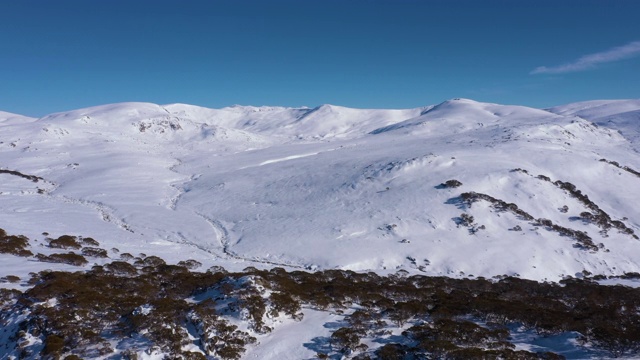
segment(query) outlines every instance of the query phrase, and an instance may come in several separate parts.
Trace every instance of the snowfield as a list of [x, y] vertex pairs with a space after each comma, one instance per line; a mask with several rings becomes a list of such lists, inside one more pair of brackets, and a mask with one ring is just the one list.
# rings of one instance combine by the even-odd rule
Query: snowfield
[[[75, 235], [96, 238], [114, 257], [117, 251], [158, 255], [169, 262], [190, 259], [239, 271], [246, 266], [373, 271], [384, 274], [404, 269], [410, 273], [459, 277], [513, 275], [531, 279], [555, 281], [584, 272], [613, 275], [639, 271], [640, 241], [632, 235], [640, 234], [640, 178], [636, 173], [640, 168], [640, 100], [593, 101], [566, 105], [544, 110], [455, 99], [433, 106], [402, 110], [366, 110], [324, 105], [314, 108], [255, 107], [243, 106], [213, 109], [181, 104], [121, 103], [53, 114], [37, 119], [0, 112], [0, 169], [43, 178], [37, 182], [5, 172], [0, 174], [0, 227], [12, 234], [23, 234], [43, 244], [45, 236]], [[630, 233], [614, 227], [605, 229], [584, 218], [583, 213], [592, 210], [555, 181], [572, 184], [613, 221], [621, 221]], [[4, 264], [0, 276], [15, 275], [25, 278], [30, 271], [63, 266], [0, 256]], [[512, 204], [534, 217], [530, 220], [483, 200], [470, 204], [461, 200], [461, 194], [475, 192]], [[536, 219], [547, 219], [562, 228], [586, 233], [596, 247], [589, 248]], [[463, 184], [457, 188], [440, 185], [453, 178]], [[47, 254], [48, 248], [32, 244], [33, 251]], [[470, 223], [460, 222], [463, 212], [474, 218]]]
[[[248, 267], [311, 271], [337, 269], [401, 276], [420, 274], [465, 278], [514, 276], [540, 281], [559, 281], [563, 278], [640, 272], [640, 155], [640, 100], [613, 100], [576, 103], [544, 110], [455, 99], [433, 106], [401, 110], [366, 110], [327, 105], [311, 108], [235, 106], [216, 110], [183, 104], [120, 103], [54, 114], [37, 119], [0, 111], [0, 227], [11, 235], [24, 234], [30, 239], [29, 250], [44, 257], [60, 251], [47, 244], [63, 234], [96, 239], [108, 257], [89, 257], [89, 263], [81, 267], [0, 253], [0, 287], [26, 290], [30, 274], [48, 269], [74, 271], [119, 260], [162, 258], [170, 264], [192, 259], [202, 264], [199, 272], [215, 266], [237, 272]], [[243, 312], [223, 314], [229, 322], [257, 337], [257, 342], [248, 346], [243, 358], [268, 359], [310, 359], [331, 351], [330, 337], [360, 305], [335, 312], [304, 305], [300, 322], [283, 316], [267, 317], [268, 334], [251, 332]], [[508, 331], [517, 350], [552, 351], [572, 359], [603, 357], [607, 353], [579, 344], [571, 331], [545, 337], [514, 323]], [[112, 339], [113, 353], [94, 358], [117, 358], [130, 349], [141, 359], [161, 359], [166, 355], [139, 333], [136, 338]], [[17, 356], [18, 343], [11, 336], [29, 313], [8, 315], [0, 342], [15, 348], [0, 353], [1, 359]], [[374, 336], [361, 340], [373, 351], [415, 324], [389, 328], [389, 338]], [[29, 336], [22, 345], [37, 354], [44, 346], [42, 338]], [[638, 279], [603, 279], [601, 284], [637, 286]], [[198, 300], [224, 298], [218, 290], [210, 290]], [[153, 307], [140, 308], [147, 315]], [[200, 352], [193, 337], [193, 351]]]

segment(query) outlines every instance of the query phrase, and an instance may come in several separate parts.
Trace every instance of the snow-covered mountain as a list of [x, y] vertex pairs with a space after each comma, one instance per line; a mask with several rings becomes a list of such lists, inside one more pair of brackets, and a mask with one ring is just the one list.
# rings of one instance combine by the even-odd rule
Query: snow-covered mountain
[[[387, 273], [402, 269], [415, 273], [464, 277], [520, 274], [523, 278], [556, 280], [586, 271], [596, 274], [618, 274], [639, 270], [640, 241], [633, 235], [640, 234], [640, 155], [640, 100], [597, 101], [565, 105], [546, 110], [454, 99], [434, 106], [402, 110], [366, 110], [327, 105], [312, 108], [255, 107], [241, 106], [213, 109], [181, 104], [123, 103], [76, 110], [35, 119], [0, 112], [0, 170], [0, 227], [13, 234], [23, 234], [41, 243], [45, 236], [80, 235], [98, 239], [112, 257], [118, 251], [151, 254], [177, 260], [192, 259], [237, 270], [249, 266], [319, 269], [336, 268]], [[28, 272], [65, 265], [32, 262], [0, 253], [3, 264], [1, 276], [12, 274], [26, 277]], [[45, 253], [50, 249], [33, 244], [33, 251]], [[458, 187], [442, 185], [450, 179], [462, 183]]]

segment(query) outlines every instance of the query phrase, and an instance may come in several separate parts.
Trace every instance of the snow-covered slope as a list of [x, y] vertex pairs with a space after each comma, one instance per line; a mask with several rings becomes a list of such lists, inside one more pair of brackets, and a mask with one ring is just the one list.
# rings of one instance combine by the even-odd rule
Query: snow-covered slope
[[599, 125], [617, 130], [634, 144], [636, 149], [640, 151], [640, 99], [632, 99], [630, 100], [607, 100], [589, 101], [576, 103], [550, 108], [549, 111], [563, 115], [575, 115], [589, 120]]
[[551, 112], [563, 115], [576, 115], [585, 118], [595, 120], [614, 115], [625, 113], [632, 111], [640, 110], [640, 99], [629, 99], [627, 100], [599, 100], [579, 102], [558, 106], [548, 109]]
[[[518, 274], [526, 278], [555, 280], [584, 271], [609, 275], [639, 270], [640, 242], [629, 232], [640, 233], [640, 178], [633, 171], [640, 171], [640, 156], [635, 152], [640, 126], [634, 119], [640, 101], [610, 101], [575, 104], [544, 110], [455, 99], [435, 106], [403, 110], [364, 110], [325, 105], [316, 108], [238, 107], [211, 109], [181, 104], [122, 103], [53, 114], [34, 121], [0, 113], [0, 168], [43, 178], [38, 183], [6, 172], [0, 174], [0, 228], [43, 242], [45, 230], [53, 237], [64, 234], [90, 236], [100, 241], [105, 249], [117, 248], [122, 252], [156, 254], [171, 260], [197, 259], [207, 266], [220, 265], [236, 270], [249, 266], [287, 266], [293, 268], [336, 268], [390, 272], [404, 269], [410, 272], [456, 276]], [[0, 259], [13, 264], [0, 275], [25, 273], [54, 265], [25, 264], [24, 259], [0, 255]], [[610, 228], [599, 227], [585, 219], [584, 212], [607, 215]], [[503, 206], [487, 201], [512, 203], [534, 219]], [[471, 205], [460, 195], [473, 192], [483, 194]], [[584, 231], [594, 246], [587, 246], [573, 235]], [[460, 180], [461, 187], [441, 186], [446, 180]], [[620, 221], [625, 228], [611, 227], [612, 221]], [[569, 191], [565, 183], [573, 184], [579, 193]], [[49, 249], [35, 247], [34, 251], [46, 253]]]
[[18, 124], [22, 123], [31, 122], [37, 120], [37, 119], [24, 116], [7, 112], [0, 111], [0, 125]]

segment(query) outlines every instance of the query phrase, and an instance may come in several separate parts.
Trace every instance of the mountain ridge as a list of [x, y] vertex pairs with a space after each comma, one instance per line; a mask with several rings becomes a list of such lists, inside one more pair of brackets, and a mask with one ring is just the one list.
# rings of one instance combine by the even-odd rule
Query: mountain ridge
[[[632, 171], [640, 169], [635, 140], [640, 128], [631, 108], [635, 100], [592, 103], [607, 108], [607, 119], [617, 116], [618, 122], [583, 119], [585, 104], [547, 110], [477, 102], [469, 99], [452, 99], [434, 106], [395, 110], [353, 109], [325, 104], [315, 108], [237, 107], [210, 109], [184, 104], [118, 103], [48, 115], [36, 120], [1, 122], [0, 167], [47, 180], [37, 184], [6, 174], [0, 174], [6, 181], [0, 190], [5, 201], [0, 219], [8, 231], [38, 238], [42, 232], [90, 236], [112, 242], [111, 247], [172, 257], [190, 256], [207, 265], [220, 264], [235, 270], [247, 265], [318, 269], [337, 268], [388, 273], [403, 269], [411, 272], [455, 277], [513, 275], [539, 280], [556, 280], [585, 271], [606, 274], [640, 271], [633, 254], [640, 254], [640, 242], [614, 228], [600, 229], [585, 213], [594, 211], [561, 184], [571, 183], [613, 221], [621, 221], [627, 229], [640, 234], [640, 215], [634, 204], [640, 201], [638, 178]], [[534, 218], [528, 221], [502, 204], [514, 204]], [[471, 204], [461, 200], [463, 194], [484, 194]], [[575, 239], [579, 231], [587, 234], [594, 247]], [[450, 179], [461, 182], [459, 189], [440, 186]], [[468, 225], [461, 214], [475, 218]], [[33, 227], [35, 213], [40, 225]]]

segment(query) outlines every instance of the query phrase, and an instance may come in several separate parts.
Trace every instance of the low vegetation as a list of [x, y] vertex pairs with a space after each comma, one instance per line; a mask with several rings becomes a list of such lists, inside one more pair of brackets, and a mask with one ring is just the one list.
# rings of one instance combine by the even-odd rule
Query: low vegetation
[[[509, 203], [486, 194], [473, 192], [468, 192], [460, 194], [460, 198], [464, 206], [471, 207], [473, 203], [482, 200], [492, 203], [492, 207], [499, 211], [509, 211], [523, 220], [531, 221], [534, 226], [540, 226], [550, 231], [556, 232], [562, 236], [566, 236], [576, 240], [575, 247], [586, 250], [597, 252], [603, 246], [595, 244], [590, 236], [585, 232], [568, 228], [555, 224], [550, 219], [539, 218], [537, 219], [527, 212], [521, 209], [515, 203]], [[467, 226], [469, 216], [473, 222], [473, 217], [467, 214], [462, 214], [457, 222]]]
[[[403, 271], [386, 276], [342, 270], [327, 270], [315, 272], [290, 271], [280, 268], [261, 270], [250, 267], [241, 272], [229, 272], [215, 265], [205, 272], [195, 272], [202, 264], [195, 260], [184, 260], [173, 266], [157, 256], [141, 254], [137, 257], [123, 252], [121, 259], [94, 266], [89, 270], [70, 272], [48, 270], [32, 274], [29, 280], [10, 275], [0, 279], [4, 283], [28, 282], [26, 291], [0, 289], [0, 324], [18, 324], [4, 329], [11, 333], [6, 348], [24, 358], [78, 359], [110, 356], [117, 351], [125, 358], [136, 358], [136, 352], [155, 349], [174, 359], [204, 359], [208, 356], [221, 359], [239, 359], [258, 336], [273, 331], [270, 319], [287, 318], [300, 322], [308, 308], [342, 314], [343, 318], [328, 337], [316, 339], [328, 345], [317, 350], [317, 358], [391, 359], [563, 359], [558, 353], [518, 350], [512, 341], [510, 327], [525, 328], [543, 337], [572, 332], [579, 343], [614, 357], [640, 355], [640, 290], [622, 286], [601, 286], [594, 281], [600, 277], [579, 279], [569, 278], [558, 283], [543, 283], [511, 277], [459, 279], [413, 275]], [[69, 252], [35, 256], [38, 260], [86, 266], [87, 261], [82, 255]], [[28, 245], [27, 237], [7, 235], [2, 229], [0, 239], [18, 256]], [[518, 208], [483, 194], [466, 193], [460, 198], [471, 203], [480, 199], [492, 202], [495, 207], [515, 212]], [[64, 236], [48, 242], [58, 244], [54, 248], [74, 248], [75, 243], [88, 244], [80, 238]], [[107, 250], [84, 246], [83, 255], [103, 256]], [[363, 339], [375, 339], [382, 346], [370, 349]], [[228, 320], [233, 317], [247, 324], [242, 329]], [[464, 213], [461, 220], [473, 226], [473, 217]], [[125, 350], [113, 348], [119, 343], [132, 344]], [[640, 274], [631, 273], [624, 276], [630, 279], [640, 278]], [[554, 226], [543, 219], [537, 219], [541, 226]]]
[[[44, 271], [34, 275], [29, 281], [32, 287], [23, 293], [12, 290], [1, 290], [1, 317], [4, 322], [14, 314], [28, 312], [14, 337], [18, 347], [28, 337], [42, 338], [44, 345], [39, 354], [57, 359], [72, 355], [89, 358], [113, 353], [112, 340], [143, 336], [150, 344], [167, 353], [172, 358], [192, 359], [204, 354], [222, 359], [238, 359], [255, 339], [253, 335], [271, 331], [264, 320], [282, 316], [301, 321], [304, 307], [347, 313], [343, 326], [336, 328], [326, 341], [331, 344], [327, 352], [318, 353], [318, 358], [348, 355], [358, 359], [417, 359], [424, 358], [459, 359], [562, 359], [559, 354], [518, 351], [510, 340], [508, 326], [514, 324], [534, 330], [543, 337], [573, 331], [579, 333], [578, 341], [617, 356], [640, 353], [640, 290], [619, 286], [601, 286], [589, 280], [567, 279], [560, 284], [542, 283], [510, 277], [498, 280], [395, 275], [382, 276], [372, 273], [332, 270], [311, 273], [300, 271], [288, 272], [281, 268], [266, 270], [248, 268], [239, 273], [217, 272], [193, 272], [182, 266], [164, 264], [136, 267], [126, 262], [116, 261], [85, 272]], [[225, 319], [235, 313], [249, 324], [250, 332], [241, 331]], [[383, 347], [370, 350], [361, 340], [366, 337], [385, 338]], [[199, 353], [183, 351], [187, 344], [197, 346]], [[394, 327], [404, 329], [401, 336], [389, 336]], [[196, 329], [197, 339], [191, 338], [186, 328]], [[32, 350], [26, 345], [22, 350], [26, 357]]]
[[83, 248], [81, 244], [75, 236], [63, 235], [56, 239], [49, 239], [49, 247], [53, 248], [64, 249], [78, 249]]
[[440, 188], [455, 188], [459, 187], [463, 185], [460, 181], [453, 179], [449, 180], [447, 180], [447, 181], [439, 185]]
[[[560, 180], [552, 181], [550, 177], [543, 175], [538, 175], [536, 178], [543, 181], [548, 182], [565, 191], [572, 197], [576, 199], [586, 207], [589, 211], [580, 212], [580, 216], [585, 222], [592, 223], [602, 229], [601, 233], [605, 236], [610, 229], [614, 228], [625, 234], [629, 235], [635, 239], [640, 239], [635, 233], [633, 229], [629, 228], [622, 220], [613, 220], [610, 215], [603, 210], [593, 201], [573, 184], [569, 182], [565, 182]], [[600, 161], [609, 163], [613, 165], [635, 174], [640, 174], [628, 167], [620, 167], [617, 162], [610, 162], [605, 159], [601, 159]], [[587, 244], [581, 244], [586, 249], [595, 250], [589, 245], [587, 240]], [[568, 207], [565, 206], [559, 210], [564, 213], [568, 212]], [[511, 171], [519, 171], [528, 174], [527, 170], [519, 169], [515, 169]], [[568, 231], [563, 231], [571, 236]]]
[[34, 257], [38, 260], [43, 262], [60, 263], [77, 266], [82, 266], [88, 264], [88, 262], [84, 256], [77, 254], [73, 252], [69, 252], [67, 253], [56, 253], [49, 255], [38, 254]]
[[16, 255], [17, 256], [28, 257], [33, 256], [33, 253], [26, 248], [29, 246], [29, 241], [27, 237], [18, 235], [7, 235], [4, 229], [0, 229], [0, 253]]
[[0, 170], [0, 174], [7, 174], [20, 177], [37, 183], [41, 180], [45, 180], [41, 177], [37, 176], [24, 174], [18, 171], [13, 170], [1, 169]]
[[83, 256], [93, 257], [102, 258], [107, 258], [108, 254], [106, 250], [104, 249], [92, 247], [84, 247], [81, 252]]
[[583, 204], [587, 208], [593, 212], [582, 212], [581, 217], [586, 221], [591, 222], [603, 229], [605, 236], [607, 231], [612, 228], [616, 228], [621, 232], [630, 235], [636, 239], [638, 239], [638, 237], [631, 228], [627, 227], [621, 220], [612, 220], [612, 218], [586, 195], [576, 188], [576, 186], [568, 182], [564, 182], [559, 180], [552, 183], [567, 192]]
[[638, 177], [640, 177], [640, 172], [637, 171], [627, 166], [622, 166], [616, 161], [611, 161], [603, 158], [598, 161], [603, 162], [604, 162], [612, 165], [616, 167], [624, 170]]

